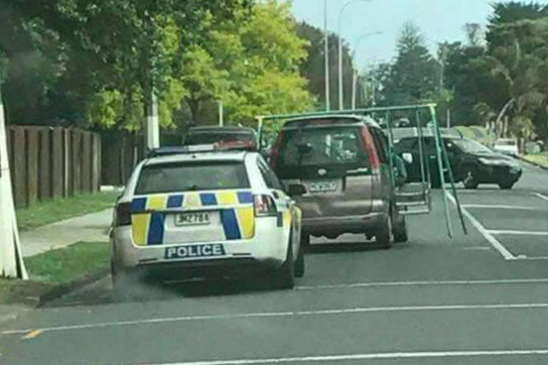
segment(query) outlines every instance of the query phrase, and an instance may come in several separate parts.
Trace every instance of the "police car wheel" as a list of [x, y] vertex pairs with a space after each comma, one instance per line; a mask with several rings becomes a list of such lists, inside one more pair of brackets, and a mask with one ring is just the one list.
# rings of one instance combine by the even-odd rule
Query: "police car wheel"
[[300, 249], [295, 265], [295, 277], [301, 278], [304, 276], [305, 272], [305, 266], [304, 251], [304, 247], [301, 241]]
[[272, 284], [274, 288], [279, 289], [293, 289], [295, 284], [294, 278], [295, 276], [295, 265], [292, 246], [291, 240], [288, 247], [288, 251], [285, 263], [283, 264], [281, 268], [277, 270], [274, 274], [273, 280]]
[[139, 285], [138, 278], [137, 276], [130, 272], [124, 271], [116, 269], [113, 264], [112, 275], [112, 281], [114, 298], [118, 301], [125, 301], [133, 299], [136, 295], [136, 289]]

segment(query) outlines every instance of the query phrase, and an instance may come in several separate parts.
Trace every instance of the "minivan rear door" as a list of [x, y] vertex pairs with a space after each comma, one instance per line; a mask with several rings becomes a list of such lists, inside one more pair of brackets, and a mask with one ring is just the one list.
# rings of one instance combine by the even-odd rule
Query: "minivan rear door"
[[315, 126], [283, 130], [283, 141], [274, 162], [275, 170], [286, 186], [292, 183], [298, 183], [304, 185], [308, 193], [296, 199], [303, 212], [305, 218], [367, 215], [371, 211], [372, 199], [372, 173], [368, 157], [364, 147], [361, 132], [362, 126], [335, 126], [331, 125], [321, 126]]

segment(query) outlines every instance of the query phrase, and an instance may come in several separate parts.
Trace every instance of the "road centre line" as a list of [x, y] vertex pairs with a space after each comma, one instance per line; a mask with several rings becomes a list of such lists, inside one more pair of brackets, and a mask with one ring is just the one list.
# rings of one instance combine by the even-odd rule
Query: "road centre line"
[[445, 358], [500, 357], [523, 356], [541, 356], [548, 355], [548, 349], [537, 349], [533, 350], [527, 350], [473, 351], [454, 351], [420, 352], [369, 353], [315, 356], [290, 357], [280, 358], [248, 359], [226, 360], [197, 361], [170, 363], [166, 363], [146, 364], [149, 365], [244, 365], [269, 364], [315, 362], [335, 362], [365, 360], [387, 360], [410, 359], [441, 358]]
[[537, 211], [542, 211], [543, 209], [536, 208], [532, 207], [517, 206], [507, 205], [493, 205], [473, 204], [464, 204], [460, 205], [464, 208], [483, 209], [503, 209], [516, 210]]
[[412, 306], [374, 307], [360, 307], [344, 309], [333, 309], [302, 311], [266, 312], [214, 315], [191, 316], [171, 317], [135, 320], [129, 321], [107, 322], [94, 323], [75, 325], [70, 325], [32, 329], [14, 330], [0, 332], [0, 335], [24, 335], [23, 339], [27, 338], [30, 334], [36, 333], [43, 334], [49, 332], [58, 332], [93, 329], [155, 324], [181, 322], [223, 320], [231, 320], [261, 318], [292, 317], [306, 317], [326, 315], [343, 315], [369, 313], [410, 312], [441, 311], [485, 310], [548, 309], [548, 303], [523, 303], [521, 304], [481, 304], [459, 305]]
[[[505, 260], [516, 260], [516, 257], [507, 249], [491, 234], [488, 231], [465, 207], [461, 206], [463, 215], [467, 217], [472, 224], [495, 249], [503, 256]], [[451, 200], [452, 203], [456, 205], [456, 201], [454, 197], [449, 193], [447, 193], [447, 197]]]
[[548, 283], [548, 279], [504, 279], [500, 280], [458, 280], [436, 281], [420, 281], [398, 282], [370, 282], [341, 284], [323, 285], [311, 286], [300, 286], [295, 288], [294, 290], [311, 290], [334, 289], [368, 288], [391, 287], [418, 286], [433, 286], [456, 285], [462, 286], [483, 285], [493, 285], [516, 284], [544, 284]]
[[534, 193], [532, 194], [544, 200], [548, 201], [548, 196], [546, 196], [540, 193]]
[[541, 236], [548, 236], [548, 232], [536, 231], [523, 231], [503, 230], [488, 230], [487, 232], [493, 235], [520, 235]]

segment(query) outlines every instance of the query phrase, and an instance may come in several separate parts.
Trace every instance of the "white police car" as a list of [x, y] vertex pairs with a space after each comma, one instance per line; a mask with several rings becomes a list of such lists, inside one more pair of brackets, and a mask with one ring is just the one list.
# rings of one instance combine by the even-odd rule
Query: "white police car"
[[[280, 288], [290, 288], [294, 286], [294, 276], [301, 277], [304, 273], [304, 258], [300, 242], [301, 212], [259, 153], [238, 151], [211, 151], [211, 147], [186, 147], [188, 148], [161, 149], [136, 167], [123, 194], [119, 199], [116, 208], [112, 234], [112, 271], [114, 289], [123, 293], [140, 273], [163, 278], [194, 277], [206, 277], [211, 274], [248, 273], [247, 269], [265, 269], [275, 285]], [[291, 188], [293, 195], [304, 194], [303, 187], [295, 186]]]

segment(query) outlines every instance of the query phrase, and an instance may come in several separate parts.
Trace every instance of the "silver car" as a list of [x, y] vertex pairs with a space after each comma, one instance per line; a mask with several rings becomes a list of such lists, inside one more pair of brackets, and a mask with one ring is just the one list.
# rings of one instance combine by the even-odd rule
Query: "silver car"
[[344, 233], [365, 233], [368, 238], [374, 237], [379, 245], [389, 248], [393, 241], [398, 242], [407, 241], [407, 232], [405, 218], [396, 208], [394, 184], [390, 180], [399, 174], [391, 174], [388, 152], [388, 141], [381, 128], [370, 118], [355, 116], [332, 116], [290, 120], [282, 129], [276, 143], [272, 148], [270, 160], [271, 165], [289, 191], [299, 186], [305, 188], [306, 193], [296, 199], [303, 212], [303, 233], [302, 242], [309, 243], [310, 236], [323, 236], [333, 239]]

